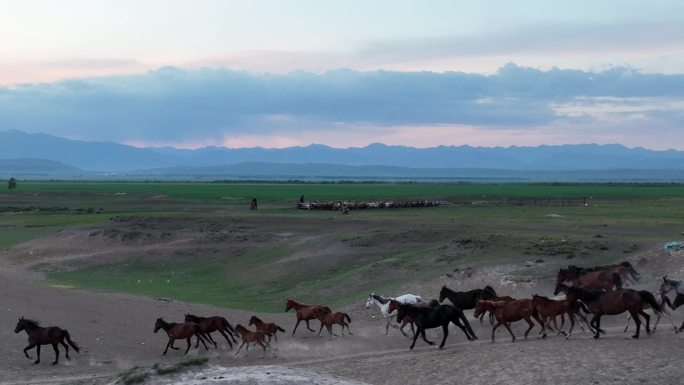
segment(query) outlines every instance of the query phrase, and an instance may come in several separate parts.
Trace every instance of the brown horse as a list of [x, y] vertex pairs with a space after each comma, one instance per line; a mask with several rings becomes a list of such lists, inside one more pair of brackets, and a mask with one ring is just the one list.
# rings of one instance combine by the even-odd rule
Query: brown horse
[[561, 268], [557, 275], [556, 283], [560, 284], [567, 281], [571, 281], [576, 287], [584, 287], [594, 289], [612, 290], [614, 286], [617, 289], [621, 289], [623, 284], [620, 274], [608, 271], [587, 271], [575, 268], [565, 269]]
[[285, 329], [282, 328], [274, 323], [266, 323], [257, 317], [256, 316], [252, 316], [249, 321], [249, 325], [255, 325], [256, 329], [267, 334], [268, 336], [268, 341], [270, 344], [271, 336], [275, 337], [276, 344], [278, 341], [277, 336], [277, 332], [280, 331], [284, 333]]
[[260, 345], [263, 349], [263, 354], [261, 358], [264, 358], [267, 347], [271, 348], [270, 344], [265, 340], [266, 336], [265, 332], [257, 331], [251, 331], [247, 329], [242, 325], [238, 324], [234, 329], [237, 335], [241, 336], [242, 342], [239, 348], [234, 355], [238, 354], [242, 347], [246, 345], [246, 352], [245, 356], [249, 355], [248, 354], [249, 343], [254, 343], [254, 345]]
[[165, 356], [169, 347], [175, 350], [179, 349], [173, 346], [174, 341], [178, 339], [186, 339], [187, 343], [187, 347], [184, 354], [187, 354], [191, 345], [191, 338], [196, 335], [197, 341], [195, 348], [198, 348], [200, 340], [202, 342], [206, 350], [208, 350], [199, 325], [193, 322], [177, 323], [167, 323], [162, 318], [158, 318], [155, 323], [154, 332], [155, 333], [162, 329], [167, 333], [169, 340], [163, 353]]
[[[576, 302], [572, 304], [567, 299], [557, 300], [550, 299], [544, 296], [540, 296], [535, 294], [532, 299], [533, 304], [536, 308], [541, 319], [545, 321], [546, 328], [553, 330], [551, 323], [553, 320], [553, 325], [559, 334], [564, 334], [568, 338], [569, 338], [576, 323], [575, 316], [579, 316], [588, 326], [588, 321], [580, 311], [581, 302]], [[567, 314], [571, 324], [569, 331], [566, 333], [561, 330], [563, 326], [564, 318], [560, 328], [557, 327], [556, 321], [556, 317], [559, 316], [563, 317], [564, 314]], [[583, 330], [582, 325], [578, 323]]]
[[314, 305], [302, 304], [295, 301], [291, 299], [288, 299], [286, 305], [286, 312], [294, 308], [296, 312], [297, 322], [293, 330], [292, 335], [294, 335], [296, 330], [298, 326], [301, 321], [305, 321], [307, 329], [312, 332], [316, 332], [309, 326], [309, 321], [317, 318], [317, 308], [323, 311], [332, 312], [332, 311], [328, 306], [322, 305]]
[[330, 334], [330, 339], [332, 339], [333, 335], [338, 336], [332, 332], [332, 326], [335, 324], [341, 325], [342, 329], [342, 337], [344, 337], [344, 329], [346, 325], [346, 327], [350, 336], [353, 335], [349, 328], [349, 324], [347, 324], [351, 322], [351, 319], [347, 313], [339, 312], [328, 312], [323, 309], [315, 309], [316, 317], [321, 323], [318, 334], [319, 337], [324, 326], [325, 326]]
[[[516, 300], [516, 299], [510, 296], [500, 296], [489, 299], [488, 300], [495, 302], [510, 302]], [[490, 311], [489, 314], [490, 324], [493, 325], [494, 323], [494, 316]], [[479, 317], [481, 324], [483, 323], [483, 318], [488, 311], [484, 311]]]
[[574, 268], [582, 270], [591, 271], [608, 271], [617, 273], [621, 276], [622, 280], [625, 284], [630, 281], [637, 284], [640, 278], [640, 274], [636, 271], [630, 262], [624, 261], [620, 263], [600, 266], [596, 266], [592, 268], [588, 268], [584, 269], [577, 266], [568, 266], [570, 269]]
[[516, 338], [510, 327], [510, 323], [521, 320], [525, 320], [529, 326], [524, 335], [526, 339], [530, 331], [534, 327], [534, 323], [530, 319], [533, 318], [540, 324], [543, 334], [543, 338], [546, 338], [545, 327], [531, 299], [521, 299], [508, 302], [499, 302], [483, 300], [478, 300], [475, 308], [474, 315], [477, 318], [486, 311], [490, 311], [494, 316], [497, 322], [492, 329], [492, 342], [495, 342], [495, 331], [499, 326], [504, 325], [512, 336], [512, 343]]
[[[412, 335], [415, 336], [414, 322], [413, 321], [410, 316], [407, 315], [407, 316], [403, 318], [400, 328], [399, 328], [401, 333], [406, 337], [413, 338], [411, 337], [410, 337], [405, 333], [403, 329], [407, 324], [410, 325], [411, 331], [412, 331]], [[388, 308], [388, 313], [392, 313], [396, 310], [398, 309], [399, 302], [393, 299], [390, 299], [390, 302]]]
[[600, 321], [602, 315], [615, 315], [628, 311], [633, 318], [636, 325], [636, 334], [632, 338], [639, 338], [641, 322], [638, 315], [643, 316], [646, 321], [645, 327], [648, 334], [650, 334], [650, 316], [644, 312], [645, 305], [650, 305], [654, 312], [661, 313], [662, 311], [653, 294], [645, 290], [639, 291], [632, 289], [620, 289], [613, 291], [603, 291], [592, 289], [572, 287], [557, 283], [556, 292], [562, 291], [566, 293], [567, 299], [572, 303], [578, 300], [583, 301], [594, 316], [589, 324], [595, 329], [594, 339], [599, 339], [600, 330]]
[[78, 353], [80, 348], [71, 339], [68, 331], [55, 326], [51, 327], [40, 327], [39, 322], [21, 317], [18, 322], [15, 328], [15, 334], [23, 330], [27, 332], [29, 345], [23, 350], [26, 357], [30, 359], [27, 351], [35, 347], [37, 352], [37, 359], [33, 362], [37, 365], [40, 361], [40, 355], [41, 345], [52, 345], [56, 355], [53, 365], [57, 365], [59, 356], [58, 344], [61, 344], [65, 349], [67, 361], [69, 358], [69, 345]]
[[238, 343], [233, 334], [234, 332], [232, 325], [223, 317], [218, 316], [206, 317], [202, 317], [189, 314], [185, 314], [185, 321], [197, 323], [200, 327], [203, 336], [206, 336], [211, 343], [217, 348], [217, 344], [211, 336], [211, 333], [217, 331], [225, 338], [229, 345], [229, 348], [232, 349], [232, 344], [229, 336], [232, 338], [233, 342]]

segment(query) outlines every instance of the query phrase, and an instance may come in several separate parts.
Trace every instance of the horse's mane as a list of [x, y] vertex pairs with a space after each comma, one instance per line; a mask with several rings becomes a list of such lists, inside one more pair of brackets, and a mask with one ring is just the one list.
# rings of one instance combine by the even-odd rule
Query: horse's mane
[[249, 330], [240, 324], [237, 324], [234, 329], [236, 332], [247, 331]]
[[189, 314], [186, 314], [187, 317], [192, 319], [201, 320], [205, 318], [205, 317], [198, 316], [191, 314], [187, 313]]
[[545, 296], [534, 294], [533, 297], [541, 298], [542, 299], [546, 301], [550, 301], [550, 298], [549, 298]]
[[39, 327], [40, 326], [40, 322], [35, 320], [25, 318], [21, 318], [21, 322], [22, 321], [29, 324], [29, 326], [35, 327]]
[[253, 321], [257, 323], [263, 323], [263, 321], [259, 318], [258, 317], [253, 315], [250, 320], [251, 321]]
[[444, 285], [441, 290], [444, 291], [446, 291], [450, 293], [455, 293], [455, 291], [449, 288], [445, 285]]
[[370, 296], [377, 300], [382, 304], [384, 305], [385, 304], [389, 301], [389, 299], [384, 297], [380, 295], [373, 294]]
[[487, 292], [491, 293], [494, 297], [497, 297], [498, 295], [492, 286], [488, 285], [481, 289], [484, 291], [482, 292]]

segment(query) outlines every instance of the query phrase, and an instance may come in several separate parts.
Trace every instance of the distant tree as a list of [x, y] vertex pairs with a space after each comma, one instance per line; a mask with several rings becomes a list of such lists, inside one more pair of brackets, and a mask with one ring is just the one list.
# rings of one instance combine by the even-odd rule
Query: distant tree
[[13, 177], [9, 179], [8, 184], [8, 189], [16, 189], [17, 185], [17, 182], [15, 178]]

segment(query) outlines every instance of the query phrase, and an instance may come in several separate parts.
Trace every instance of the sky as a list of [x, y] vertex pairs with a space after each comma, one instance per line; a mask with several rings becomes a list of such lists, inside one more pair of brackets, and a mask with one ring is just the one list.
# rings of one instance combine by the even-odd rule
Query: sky
[[172, 146], [283, 147], [319, 143], [341, 148], [379, 143], [420, 147], [447, 145], [495, 146], [592, 143], [613, 143], [657, 149], [684, 149], [684, 1], [662, 1], [537, 1], [273, 0], [217, 1], [143, 0], [0, 0], [0, 131], [8, 129], [45, 133], [81, 140], [113, 141], [140, 146]]

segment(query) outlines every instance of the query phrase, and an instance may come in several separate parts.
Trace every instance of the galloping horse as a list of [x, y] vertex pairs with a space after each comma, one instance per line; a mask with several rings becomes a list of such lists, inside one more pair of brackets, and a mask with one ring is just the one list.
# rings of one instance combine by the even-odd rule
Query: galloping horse
[[[388, 334], [389, 327], [397, 328], [397, 326], [391, 323], [393, 314], [397, 307], [395, 307], [390, 310], [390, 304], [392, 300], [401, 303], [417, 304], [423, 302], [423, 299], [419, 296], [411, 294], [406, 294], [393, 298], [388, 298], [372, 293], [370, 293], [365, 305], [367, 309], [374, 303], [378, 306], [383, 316], [387, 319], [385, 335]], [[404, 336], [408, 337], [403, 328], [408, 322], [401, 324], [400, 331]], [[413, 330], [413, 324], [411, 324], [412, 332]]]
[[223, 317], [218, 316], [206, 317], [202, 317], [189, 314], [185, 314], [185, 321], [197, 323], [200, 327], [201, 331], [217, 349], [217, 344], [211, 336], [211, 333], [217, 331], [225, 338], [229, 345], [230, 349], [232, 349], [232, 343], [228, 336], [232, 338], [234, 343], [238, 343], [233, 334], [234, 332], [232, 325]]
[[157, 333], [161, 328], [167, 333], [169, 340], [163, 353], [165, 356], [169, 347], [175, 350], [179, 349], [173, 346], [173, 344], [176, 339], [186, 339], [187, 343], [187, 347], [184, 354], [187, 354], [191, 345], [191, 338], [196, 335], [197, 341], [195, 348], [198, 348], [200, 340], [202, 342], [206, 350], [208, 350], [204, 339], [202, 335], [201, 327], [197, 324], [193, 322], [177, 323], [167, 323], [162, 318], [158, 318], [155, 322], [154, 333]]
[[636, 339], [639, 338], [641, 323], [638, 315], [642, 315], [646, 321], [645, 327], [648, 334], [650, 334], [650, 316], [643, 310], [646, 304], [650, 305], [654, 312], [658, 313], [662, 312], [653, 294], [645, 290], [639, 291], [632, 289], [620, 289], [613, 291], [604, 291], [593, 289], [577, 287], [571, 287], [561, 284], [557, 284], [555, 294], [562, 291], [566, 293], [567, 299], [572, 303], [578, 300], [583, 301], [594, 316], [589, 324], [595, 328], [595, 334], [593, 338], [598, 339], [601, 331], [600, 326], [601, 315], [615, 315], [628, 311], [632, 316], [636, 325], [636, 333], [631, 337]]
[[269, 343], [265, 340], [266, 334], [260, 331], [251, 331], [247, 329], [242, 325], [238, 324], [234, 329], [236, 333], [241, 337], [242, 343], [239, 348], [234, 355], [238, 354], [242, 347], [246, 345], [246, 352], [245, 356], [249, 355], [248, 354], [249, 343], [253, 343], [256, 345], [260, 345], [263, 349], [263, 354], [261, 358], [264, 358], [267, 347], [272, 349]]
[[492, 329], [492, 342], [495, 342], [495, 331], [499, 326], [504, 325], [512, 336], [513, 343], [516, 338], [510, 327], [510, 323], [521, 320], [525, 320], [529, 326], [524, 335], [526, 339], [530, 331], [535, 326], [530, 317], [535, 318], [542, 328], [543, 338], [546, 338], [545, 327], [531, 299], [520, 299], [509, 302], [499, 302], [484, 300], [478, 300], [475, 309], [474, 316], [478, 317], [486, 311], [490, 311], [494, 316], [497, 322]]
[[397, 322], [401, 322], [407, 316], [411, 317], [417, 328], [410, 349], [411, 351], [414, 347], [418, 336], [422, 336], [423, 340], [430, 345], [435, 344], [427, 339], [424, 331], [429, 328], [435, 328], [441, 326], [443, 330], [443, 338], [439, 346], [440, 350], [444, 348], [445, 342], [448, 335], [448, 326], [450, 322], [459, 327], [470, 341], [477, 338], [464, 314], [462, 310], [450, 305], [431, 304], [425, 305], [398, 304], [398, 309]]
[[[660, 287], [659, 292], [664, 295], [673, 290], [677, 293], [675, 299], [670, 306], [674, 310], [675, 310], [684, 303], [684, 283], [678, 280], [668, 279], [667, 277], [663, 277], [663, 282]], [[684, 331], [684, 320], [679, 329], [680, 332]]]
[[267, 334], [268, 338], [268, 341], [270, 344], [271, 336], [275, 337], [276, 344], [278, 341], [277, 336], [277, 332], [280, 331], [284, 333], [286, 330], [274, 323], [266, 323], [257, 317], [256, 316], [252, 316], [249, 321], [249, 325], [255, 325], [256, 329]]
[[286, 305], [286, 312], [291, 309], [295, 309], [296, 313], [297, 321], [292, 333], [293, 336], [298, 326], [301, 321], [305, 321], [307, 329], [312, 332], [316, 332], [309, 326], [309, 320], [316, 319], [317, 317], [317, 308], [323, 311], [332, 312], [332, 311], [328, 306], [322, 305], [312, 305], [302, 304], [295, 301], [291, 299], [288, 299]]
[[57, 365], [59, 356], [58, 344], [61, 344], [65, 349], [67, 361], [69, 358], [69, 345], [78, 353], [80, 348], [71, 339], [68, 331], [55, 326], [51, 327], [40, 327], [39, 322], [21, 317], [18, 322], [15, 328], [15, 334], [23, 330], [27, 332], [29, 345], [25, 347], [23, 351], [26, 357], [30, 359], [27, 351], [35, 347], [37, 352], [37, 359], [33, 362], [37, 365], [40, 361], [40, 355], [41, 345], [51, 344], [55, 352], [55, 359], [53, 365]]
[[324, 326], [325, 326], [330, 334], [330, 338], [331, 340], [334, 334], [332, 330], [332, 325], [337, 324], [341, 325], [342, 329], [342, 337], [344, 337], [344, 329], [346, 325], [348, 332], [350, 336], [353, 335], [349, 328], [349, 323], [351, 323], [351, 318], [347, 313], [339, 312], [328, 312], [322, 309], [318, 308], [314, 311], [316, 312], [316, 317], [321, 323], [318, 334], [319, 337], [322, 330]]
[[[559, 334], [564, 334], [568, 338], [570, 337], [575, 325], [575, 315], [579, 316], [582, 321], [589, 326], [589, 324], [586, 318], [580, 311], [580, 306], [581, 302], [576, 302], [572, 305], [567, 299], [562, 299], [558, 300], [550, 299], [544, 296], [540, 296], [535, 294], [532, 299], [533, 304], [537, 310], [541, 319], [545, 321], [546, 328], [553, 330], [551, 327], [552, 320], [555, 328]], [[555, 317], [560, 315], [562, 318], [564, 314], [567, 314], [571, 324], [569, 331], [566, 333], [561, 330], [563, 323], [561, 323], [561, 328], [558, 328]], [[583, 332], [585, 330], [580, 323], [578, 323]], [[588, 328], [593, 331], [591, 327]]]
[[[482, 289], [476, 289], [464, 292], [457, 292], [452, 290], [445, 286], [440, 289], [439, 302], [443, 302], [447, 297], [458, 309], [465, 310], [474, 309], [478, 300], [484, 299], [485, 300], [492, 300], [497, 297], [497, 293], [491, 286], [487, 285]], [[481, 323], [484, 316], [484, 312], [480, 317]]]
[[585, 271], [574, 268], [568, 269], [563, 269], [561, 268], [557, 275], [556, 283], [560, 284], [566, 281], [571, 281], [575, 286], [596, 289], [612, 290], [614, 286], [617, 290], [622, 288], [622, 280], [619, 274], [617, 273], [606, 271]]
[[630, 262], [624, 261], [623, 262], [616, 264], [597, 266], [590, 268], [582, 268], [577, 266], [571, 265], [567, 268], [573, 269], [577, 269], [587, 271], [608, 271], [617, 273], [621, 276], [622, 280], [625, 285], [629, 280], [637, 284], [640, 278], [640, 274], [636, 271]]
[[[662, 313], [654, 312], [656, 319], [652, 329], [652, 333], [655, 333], [656, 329], [663, 314], [667, 316], [671, 323], [673, 327], [676, 334], [679, 333], [679, 330], [672, 319], [672, 318], [665, 308], [665, 305], [669, 306], [670, 308], [674, 310], [673, 306], [669, 299], [665, 294], [659, 293], [654, 292], [653, 294], [659, 306], [661, 307]], [[624, 332], [627, 332], [630, 321], [632, 319], [631, 314], [628, 314], [627, 319], [624, 330]], [[646, 304], [644, 309], [649, 309], [650, 305]]]

